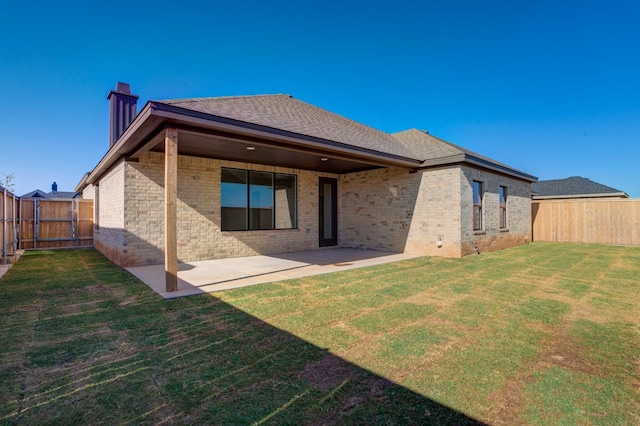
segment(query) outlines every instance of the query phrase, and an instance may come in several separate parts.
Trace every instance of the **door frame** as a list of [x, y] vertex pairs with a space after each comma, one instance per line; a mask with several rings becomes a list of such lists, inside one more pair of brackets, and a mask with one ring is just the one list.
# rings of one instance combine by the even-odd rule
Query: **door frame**
[[[319, 177], [319, 201], [318, 205], [319, 221], [319, 247], [337, 246], [338, 223], [337, 200], [337, 179], [324, 177]], [[331, 238], [324, 238], [325, 230], [324, 226], [325, 220], [325, 199], [324, 188], [325, 184], [331, 184], [331, 200], [330, 198], [331, 206]]]

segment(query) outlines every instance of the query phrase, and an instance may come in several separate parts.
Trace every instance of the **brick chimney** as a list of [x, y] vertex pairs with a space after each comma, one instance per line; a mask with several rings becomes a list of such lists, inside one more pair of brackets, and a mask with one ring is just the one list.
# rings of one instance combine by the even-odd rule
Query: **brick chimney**
[[127, 127], [133, 120], [137, 114], [137, 101], [139, 97], [131, 94], [130, 85], [126, 83], [118, 82], [115, 90], [110, 91], [107, 98], [110, 102], [110, 142], [109, 147], [111, 148], [122, 134]]

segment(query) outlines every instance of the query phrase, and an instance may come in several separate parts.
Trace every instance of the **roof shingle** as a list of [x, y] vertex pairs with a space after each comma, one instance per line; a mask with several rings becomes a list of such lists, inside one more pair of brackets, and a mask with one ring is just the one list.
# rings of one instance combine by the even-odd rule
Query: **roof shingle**
[[538, 180], [535, 177], [485, 156], [431, 135], [427, 132], [416, 129], [411, 129], [394, 133], [391, 135], [409, 149], [415, 156], [423, 161], [423, 166], [429, 166], [453, 163], [467, 161], [472, 161], [483, 164], [492, 168], [533, 181]]
[[290, 132], [336, 142], [398, 156], [406, 158], [415, 158], [409, 150], [403, 145], [398, 143], [391, 135], [331, 112], [301, 101], [285, 94], [269, 95], [183, 99], [165, 100], [156, 102], [203, 113]]
[[626, 193], [617, 189], [595, 182], [583, 177], [575, 176], [564, 179], [546, 180], [536, 182], [532, 184], [532, 190], [534, 197], [553, 197], [558, 198], [567, 197], [590, 196], [608, 196], [629, 197]]

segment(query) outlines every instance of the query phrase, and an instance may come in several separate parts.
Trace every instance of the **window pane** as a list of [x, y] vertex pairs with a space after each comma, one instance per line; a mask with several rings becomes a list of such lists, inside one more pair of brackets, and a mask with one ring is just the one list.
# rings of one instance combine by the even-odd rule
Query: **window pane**
[[247, 230], [247, 172], [243, 170], [227, 169], [223, 168], [221, 176], [221, 227], [223, 231], [243, 230]]
[[473, 181], [473, 204], [481, 204], [482, 190], [482, 184], [481, 182]]
[[482, 230], [482, 219], [482, 183], [477, 181], [472, 181], [473, 197], [473, 230]]
[[250, 229], [255, 230], [273, 229], [273, 201], [274, 197], [273, 190], [273, 174], [269, 173], [250, 171], [250, 178], [249, 202], [250, 210]]
[[275, 225], [276, 229], [291, 229], [297, 227], [297, 216], [296, 207], [297, 203], [296, 199], [297, 195], [296, 184], [296, 177], [292, 175], [275, 174]]
[[502, 228], [506, 228], [507, 226], [507, 188], [501, 185], [500, 190], [500, 227]]
[[474, 206], [473, 209], [473, 229], [476, 230], [482, 230], [482, 212], [480, 207], [478, 206]]
[[331, 183], [325, 183], [323, 186], [323, 194], [324, 198], [323, 209], [324, 207], [323, 216], [323, 238], [329, 240], [333, 238], [333, 220], [332, 213], [334, 208], [332, 204], [333, 200], [332, 187]]

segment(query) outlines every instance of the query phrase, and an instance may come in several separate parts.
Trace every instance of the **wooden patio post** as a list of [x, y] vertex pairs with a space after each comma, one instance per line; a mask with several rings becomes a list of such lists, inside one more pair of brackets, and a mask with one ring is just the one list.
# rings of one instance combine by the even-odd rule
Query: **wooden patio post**
[[177, 275], [177, 178], [178, 148], [178, 129], [169, 128], [165, 130], [165, 191], [164, 222], [165, 239], [164, 243], [166, 291], [171, 292], [178, 290]]

